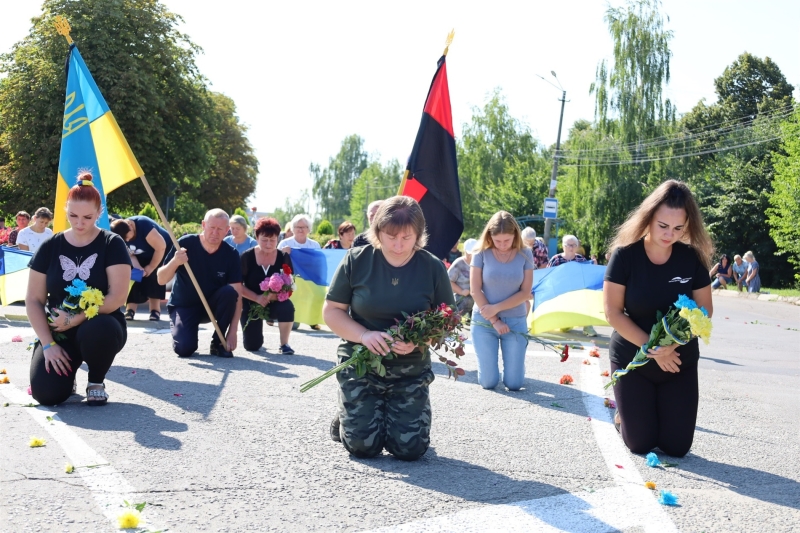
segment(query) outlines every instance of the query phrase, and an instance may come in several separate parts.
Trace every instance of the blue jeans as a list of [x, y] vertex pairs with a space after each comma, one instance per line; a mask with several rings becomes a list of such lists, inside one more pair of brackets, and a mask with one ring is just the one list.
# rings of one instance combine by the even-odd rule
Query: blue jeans
[[500, 379], [499, 371], [498, 348], [502, 350], [503, 368], [503, 383], [508, 390], [516, 391], [522, 387], [525, 375], [525, 354], [528, 343], [526, 338], [514, 332], [527, 333], [527, 321], [525, 316], [519, 317], [499, 318], [510, 327], [510, 332], [501, 336], [479, 313], [473, 312], [472, 319], [471, 334], [478, 362], [478, 380], [483, 389], [492, 389], [497, 385]]

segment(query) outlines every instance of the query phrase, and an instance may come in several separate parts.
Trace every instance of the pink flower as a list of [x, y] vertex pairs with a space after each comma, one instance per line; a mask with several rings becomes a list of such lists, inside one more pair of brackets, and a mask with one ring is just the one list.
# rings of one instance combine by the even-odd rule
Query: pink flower
[[280, 292], [283, 286], [283, 281], [280, 274], [276, 273], [271, 276], [269, 282], [269, 290], [276, 293]]
[[11, 340], [13, 341], [11, 342], [22, 342], [23, 340], [21, 336], [19, 335], [15, 335], [17, 336], [13, 336]]
[[292, 278], [289, 274], [283, 273], [281, 273], [281, 277], [283, 282], [283, 285], [288, 285], [289, 287], [292, 283]]
[[263, 291], [265, 292], [269, 290], [269, 285], [270, 279], [266, 278], [259, 284], [259, 288]]
[[283, 302], [289, 299], [290, 295], [288, 292], [283, 292], [283, 291], [278, 293], [277, 298], [279, 302]]

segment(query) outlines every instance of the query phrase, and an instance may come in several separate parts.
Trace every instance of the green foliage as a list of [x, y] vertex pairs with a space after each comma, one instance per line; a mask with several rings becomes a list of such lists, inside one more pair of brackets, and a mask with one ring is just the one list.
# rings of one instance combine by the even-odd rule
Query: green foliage
[[242, 208], [240, 207], [236, 207], [233, 212], [232, 215], [238, 215], [243, 217], [247, 220], [249, 220], [250, 215]]
[[483, 108], [474, 108], [471, 123], [465, 124], [456, 145], [462, 194], [462, 200], [465, 225], [465, 234], [478, 236], [490, 217], [499, 210], [506, 210], [516, 216], [540, 213], [548, 189], [550, 163], [527, 125], [512, 117], [499, 90], [495, 90]]
[[138, 214], [141, 215], [146, 216], [151, 219], [158, 222], [159, 220], [159, 216], [155, 207], [151, 204], [147, 202]]
[[[233, 103], [220, 95], [209, 94], [194, 61], [200, 49], [177, 29], [182, 19], [156, 0], [44, 0], [41, 15], [34, 19], [29, 35], [0, 57], [0, 146], [0, 209], [13, 210], [16, 205], [53, 205], [59, 156], [66, 77], [63, 67], [68, 45], [52, 26], [56, 14], [66, 16], [72, 27], [72, 35], [158, 199], [174, 193], [179, 199], [187, 195], [211, 207], [240, 205], [253, 190], [256, 164], [241, 127], [233, 117]], [[136, 181], [109, 194], [109, 211], [131, 211], [149, 200], [144, 188]], [[232, 180], [223, 197], [215, 196], [201, 185], [207, 181]]]
[[795, 267], [795, 280], [800, 283], [800, 109], [797, 109], [792, 117], [781, 126], [785, 137], [782, 146], [783, 153], [774, 153], [773, 158], [775, 171], [772, 184], [774, 188], [769, 196], [770, 207], [767, 211], [770, 228], [770, 235], [777, 245], [779, 254], [786, 254], [788, 259]]
[[189, 234], [198, 234], [202, 232], [202, 226], [200, 223], [192, 222], [181, 224], [173, 220], [170, 223], [171, 227], [176, 238], [179, 238], [184, 235]]
[[208, 210], [205, 205], [189, 196], [190, 195], [182, 195], [177, 198], [175, 208], [170, 212], [170, 217], [182, 224], [187, 223], [198, 223], [202, 221], [205, 215]]
[[308, 238], [319, 243], [321, 247], [324, 247], [329, 241], [339, 237], [336, 235], [331, 233], [331, 234], [316, 232], [318, 233], [309, 234]]
[[308, 190], [303, 189], [300, 193], [299, 197], [296, 200], [291, 198], [286, 199], [283, 207], [278, 208], [274, 211], [272, 216], [280, 223], [282, 228], [296, 215], [306, 213], [309, 211], [309, 204], [310, 202]]
[[317, 226], [316, 233], [323, 235], [332, 235], [336, 233], [332, 224], [327, 220], [322, 220]]
[[399, 189], [404, 169], [396, 159], [390, 160], [385, 166], [373, 158], [354, 183], [351, 192], [348, 220], [358, 227], [366, 228], [367, 224], [366, 211], [369, 203], [396, 195]]
[[714, 81], [719, 105], [726, 109], [726, 114], [732, 117], [749, 117], [754, 118], [759, 114], [791, 105], [792, 99], [793, 86], [789, 84], [778, 66], [768, 56], [763, 59], [746, 52], [738, 57], [734, 63], [727, 67], [721, 76]]
[[321, 168], [317, 163], [311, 163], [309, 169], [313, 182], [312, 194], [317, 203], [323, 217], [337, 224], [341, 223], [350, 212], [351, 193], [354, 183], [368, 165], [369, 156], [363, 149], [364, 140], [359, 135], [350, 135], [343, 140], [339, 153], [334, 157], [329, 158], [329, 162], [327, 168]]

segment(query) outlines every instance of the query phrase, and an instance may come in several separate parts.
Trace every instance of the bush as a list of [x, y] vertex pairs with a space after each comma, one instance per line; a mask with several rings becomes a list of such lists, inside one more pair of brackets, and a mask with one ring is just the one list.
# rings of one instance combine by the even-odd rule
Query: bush
[[233, 215], [239, 215], [249, 221], [250, 217], [250, 216], [243, 208], [239, 207], [237, 207], [234, 211]]
[[202, 224], [193, 222], [189, 222], [182, 224], [178, 223], [178, 222], [174, 220], [170, 222], [173, 232], [176, 238], [179, 238], [184, 235], [189, 234], [199, 234], [202, 230]]
[[320, 235], [332, 235], [336, 233], [332, 224], [327, 220], [322, 220], [317, 227], [316, 233]]
[[144, 216], [146, 216], [155, 221], [159, 222], [160, 218], [155, 208], [152, 204], [148, 203], [144, 205], [144, 206], [138, 214]]
[[315, 234], [310, 234], [308, 238], [315, 241], [319, 243], [321, 247], [324, 247], [328, 242], [337, 237], [332, 234], [325, 234], [313, 233]]

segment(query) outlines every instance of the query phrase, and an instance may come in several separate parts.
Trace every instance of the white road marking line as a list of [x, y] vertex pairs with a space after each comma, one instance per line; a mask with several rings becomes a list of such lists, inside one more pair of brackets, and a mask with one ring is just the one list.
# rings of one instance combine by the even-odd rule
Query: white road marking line
[[[118, 528], [117, 517], [122, 511], [124, 499], [134, 504], [136, 490], [108, 461], [92, 449], [58, 417], [56, 410], [42, 406], [25, 409], [62, 449], [69, 458], [77, 473], [81, 477], [105, 516]], [[13, 386], [0, 386], [0, 392], [11, 402], [24, 405], [32, 402], [31, 397]], [[162, 529], [155, 526], [157, 515], [149, 505], [143, 512], [143, 518], [140, 527], [155, 530]], [[53, 465], [62, 473], [64, 465]], [[84, 468], [92, 465], [102, 465], [92, 468]], [[52, 422], [46, 418], [52, 417]]]
[[[653, 492], [644, 487], [644, 481], [614, 428], [609, 410], [600, 399], [605, 396], [598, 364], [581, 365], [581, 389], [583, 400], [599, 449], [607, 468], [617, 485], [591, 493], [585, 492], [566, 494], [502, 505], [490, 505], [376, 530], [383, 533], [450, 532], [481, 532], [501, 529], [505, 532], [540, 532], [579, 531], [589, 533], [602, 533], [636, 527], [652, 533], [677, 533], [677, 529], [666, 512], [658, 503]], [[584, 342], [587, 352], [592, 345]]]

